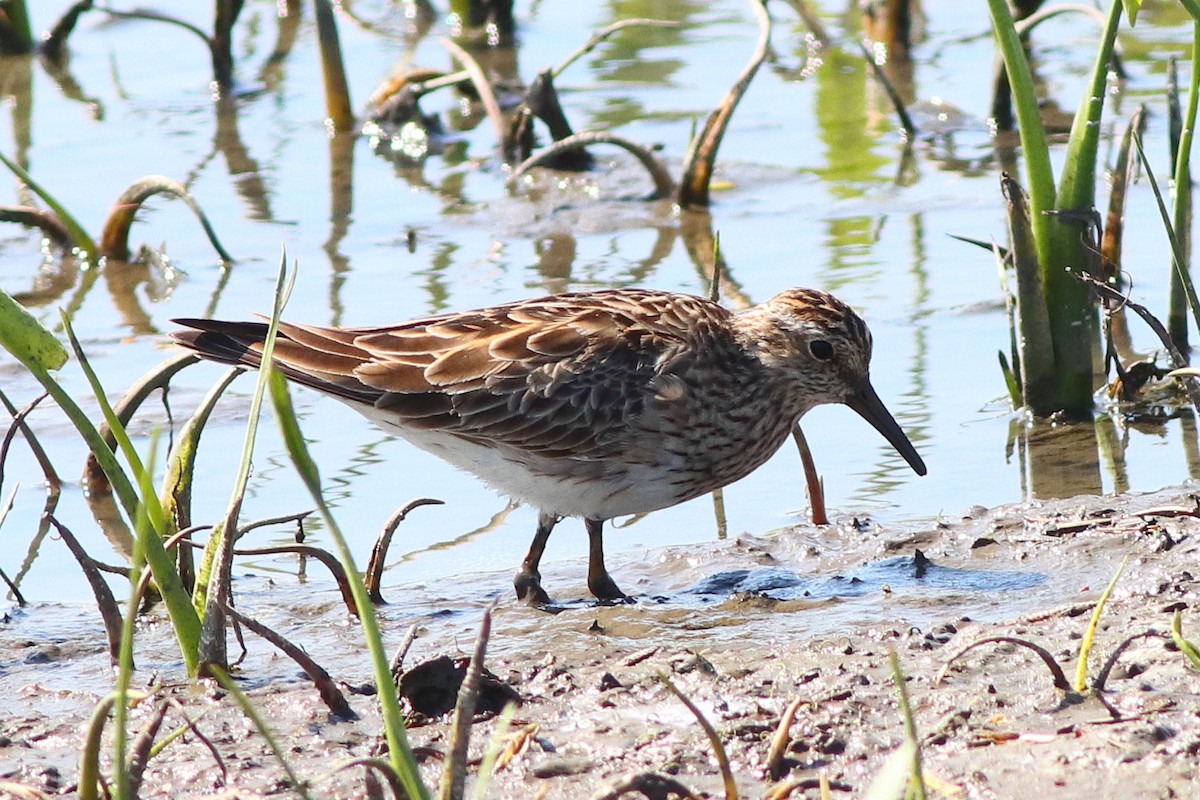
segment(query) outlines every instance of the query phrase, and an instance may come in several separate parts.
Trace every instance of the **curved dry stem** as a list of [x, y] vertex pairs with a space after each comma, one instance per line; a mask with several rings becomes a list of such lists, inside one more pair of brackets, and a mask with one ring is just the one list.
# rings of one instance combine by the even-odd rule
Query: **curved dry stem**
[[208, 34], [197, 26], [180, 18], [165, 14], [144, 9], [125, 11], [108, 8], [96, 9], [102, 11], [112, 17], [124, 19], [133, 19], [162, 22], [173, 25], [189, 32], [198, 38], [211, 50], [211, 44]]
[[646, 169], [655, 185], [654, 191], [646, 200], [656, 200], [668, 197], [673, 193], [673, 182], [665, 166], [647, 149], [623, 137], [605, 132], [581, 132], [555, 142], [536, 153], [516, 167], [508, 180], [511, 187], [523, 175], [531, 169], [539, 166], [565, 151], [577, 149], [596, 144], [613, 144], [630, 152]]
[[344, 694], [340, 691], [328, 672], [301, 648], [293, 644], [269, 627], [225, 604], [223, 609], [227, 615], [269, 642], [297, 663], [313, 682], [322, 700], [333, 714], [345, 720], [358, 720], [359, 716], [350, 706]]
[[[232, 556], [289, 554], [314, 558], [328, 569], [337, 584], [348, 611], [355, 616], [359, 616], [346, 573], [340, 561], [328, 551], [308, 545], [291, 544], [257, 548], [234, 548]], [[188, 546], [195, 548], [201, 547], [201, 545], [185, 540]]]
[[61, 491], [61, 481], [47, 455], [25, 420], [28, 416], [49, 394], [43, 393], [37, 397], [24, 408], [18, 411], [11, 403], [5, 394], [0, 390], [0, 401], [14, 418], [0, 446], [0, 488], [3, 485], [8, 452], [16, 432], [21, 431], [41, 469], [46, 480], [48, 494], [56, 501]]
[[1164, 638], [1162, 634], [1154, 630], [1149, 630], [1144, 632], [1129, 636], [1118, 645], [1106, 660], [1092, 685], [1093, 690], [1097, 693], [1102, 692], [1112, 670], [1125, 650], [1135, 641], [1145, 638]]
[[394, 534], [400, 523], [406, 518], [408, 513], [421, 506], [445, 504], [441, 500], [430, 498], [419, 498], [411, 501], [394, 513], [386, 523], [372, 550], [364, 576], [364, 582], [371, 600], [374, 604], [382, 604], [386, 602], [381, 594], [381, 586], [382, 576], [386, 563], [387, 554]]
[[551, 70], [551, 78], [556, 78], [572, 64], [577, 60], [588, 53], [597, 45], [615, 33], [629, 27], [650, 27], [673, 28], [680, 27], [680, 23], [672, 20], [661, 20], [645, 18], [631, 18], [617, 21], [607, 26], [591, 36], [584, 44], [573, 52], [558, 65]]
[[968, 652], [982, 645], [990, 643], [1007, 643], [1021, 646], [1031, 650], [1038, 655], [1047, 667], [1051, 674], [1055, 688], [1069, 693], [1074, 691], [1064, 672], [1051, 653], [1043, 647], [1033, 642], [1015, 637], [1001, 635], [980, 639], [968, 645], [949, 657], [935, 678], [933, 685], [937, 686], [943, 681], [953, 663]]
[[829, 525], [829, 520], [825, 500], [823, 482], [816, 469], [815, 464], [811, 451], [799, 422], [792, 429], [792, 435], [798, 449], [804, 472], [810, 504], [812, 523], [816, 525]]
[[598, 791], [590, 800], [615, 800], [631, 793], [639, 793], [651, 800], [656, 800], [674, 795], [689, 800], [699, 800], [694, 793], [676, 779], [653, 772], [643, 772], [621, 778]]
[[739, 795], [736, 784], [727, 755], [719, 736], [716, 731], [697, 706], [685, 695], [673, 683], [666, 675], [659, 675], [660, 679], [665, 685], [688, 709], [696, 718], [706, 735], [714, 752], [722, 777], [726, 800], [739, 800]]
[[479, 694], [484, 660], [490, 634], [495, 601], [484, 610], [474, 650], [458, 693], [451, 728], [451, 737], [444, 766], [439, 796], [441, 800], [462, 800], [465, 784], [470, 731]]
[[57, 247], [65, 249], [71, 248], [74, 244], [69, 230], [57, 216], [51, 212], [27, 206], [0, 206], [0, 222], [12, 222], [28, 227], [36, 228]]
[[766, 762], [767, 773], [772, 780], [779, 781], [786, 773], [784, 760], [790, 739], [789, 731], [799, 707], [804, 701], [800, 696], [790, 702], [782, 715], [772, 738], [768, 751]]
[[401, 798], [406, 796], [402, 786], [391, 765], [387, 760], [375, 757], [364, 757], [354, 759], [338, 764], [325, 774], [312, 779], [311, 783], [317, 785], [332, 778], [339, 773], [352, 768], [361, 766], [369, 770], [373, 770], [381, 774], [387, 782], [394, 797]]
[[234, 261], [221, 244], [202, 209], [183, 185], [165, 176], [152, 175], [144, 177], [125, 189], [111, 209], [98, 244], [101, 256], [126, 261], [130, 259], [128, 236], [135, 215], [145, 201], [156, 194], [164, 193], [178, 198], [185, 202], [197, 217], [209, 240], [222, 260], [229, 263]]
[[[210, 739], [204, 733], [188, 713], [187, 709], [179, 700], [171, 698], [170, 702], [177, 712], [184, 720], [182, 731], [188, 731], [208, 750], [221, 774], [221, 781], [228, 781], [228, 768], [220, 752]], [[176, 734], [172, 734], [167, 741], [177, 738]], [[207, 712], [202, 712], [201, 717]]]
[[128, 770], [130, 797], [138, 797], [147, 766], [152, 755], [154, 742], [162, 723], [171, 704], [169, 699], [163, 698], [158, 703], [145, 724], [131, 743]]
[[771, 20], [764, 3], [759, 0], [748, 0], [759, 26], [759, 38], [753, 55], [719, 106], [709, 115], [701, 132], [692, 142], [685, 157], [683, 173], [677, 191], [676, 200], [681, 207], [696, 206], [707, 206], [709, 202], [709, 190], [718, 149], [733, 113], [767, 54], [771, 30]]
[[894, 108], [904, 130], [907, 141], [911, 142], [915, 136], [917, 131], [915, 124], [906, 109], [903, 100], [888, 76], [869, 49], [863, 42], [859, 41], [858, 46], [875, 79], [883, 88]]
[[109, 586], [100, 573], [95, 560], [91, 558], [70, 530], [51, 514], [49, 521], [77, 561], [92, 591], [100, 613], [106, 636], [111, 664], [117, 665], [119, 657], [122, 621], [120, 608]]
[[437, 40], [439, 44], [449, 52], [453, 58], [459, 62], [468, 74], [475, 89], [494, 128], [498, 142], [503, 142], [505, 137], [505, 127], [502, 113], [494, 92], [478, 62], [464, 49], [452, 40], [442, 37]]
[[1105, 16], [1098, 8], [1082, 4], [1067, 3], [1043, 8], [1021, 20], [1014, 21], [1014, 26], [1020, 36], [1026, 37], [1031, 30], [1044, 21], [1063, 14], [1074, 13], [1092, 17], [1097, 23], [1103, 26], [1105, 22]]

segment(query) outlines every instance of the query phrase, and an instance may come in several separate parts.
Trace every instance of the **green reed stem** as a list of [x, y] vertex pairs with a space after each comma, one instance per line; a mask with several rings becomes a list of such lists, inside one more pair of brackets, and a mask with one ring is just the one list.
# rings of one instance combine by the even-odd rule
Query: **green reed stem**
[[1128, 554], [1120, 564], [1116, 572], [1102, 593], [1094, 609], [1087, 628], [1081, 641], [1074, 684], [1075, 691], [1081, 693], [1087, 689], [1087, 664], [1100, 618], [1109, 598], [1127, 563], [1128, 559]]

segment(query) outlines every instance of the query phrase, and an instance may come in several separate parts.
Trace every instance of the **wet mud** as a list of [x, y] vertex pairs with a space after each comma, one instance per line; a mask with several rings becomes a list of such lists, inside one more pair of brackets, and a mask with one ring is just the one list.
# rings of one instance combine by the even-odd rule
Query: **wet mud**
[[[895, 650], [906, 679], [933, 797], [1192, 798], [1200, 796], [1200, 676], [1169, 641], [1172, 615], [1181, 611], [1185, 636], [1199, 641], [1200, 499], [1185, 488], [1137, 496], [1099, 497], [1021, 504], [885, 529], [859, 519], [824, 528], [803, 527], [706, 545], [656, 550], [609, 564], [622, 586], [639, 598], [634, 605], [596, 606], [585, 601], [581, 563], [547, 564], [545, 584], [563, 603], [557, 615], [524, 608], [510, 599], [506, 573], [473, 576], [452, 586], [389, 586], [382, 616], [390, 648], [416, 623], [419, 634], [405, 665], [441, 663], [460, 673], [484, 606], [498, 598], [487, 665], [501, 697], [515, 691], [521, 702], [501, 740], [502, 764], [489, 779], [488, 797], [595, 797], [642, 776], [652, 796], [665, 775], [701, 797], [725, 795], [714, 751], [693, 715], [663, 684], [666, 676], [700, 709], [722, 738], [741, 796], [815, 797], [823, 775], [834, 797], [862, 797], [905, 736], [887, 653]], [[238, 676], [295, 770], [318, 796], [362, 796], [363, 768], [338, 765], [379, 752], [380, 731], [365, 652], [332, 587], [314, 583], [298, 591], [257, 575], [241, 574], [235, 586], [240, 608], [300, 643], [346, 687], [358, 721], [333, 717], [292, 663], [252, 636]], [[42, 606], [10, 611], [0, 633], [0, 777], [52, 794], [72, 794], [86, 719], [113, 682], [99, 625], [86, 608]], [[182, 725], [185, 713], [204, 738], [187, 731], [152, 760], [142, 796], [290, 795], [284, 771], [234, 702], [213, 684], [183, 682], [164, 623], [147, 621], [139, 633], [137, 679], [176, 701], [163, 730]], [[1001, 635], [1044, 647], [1073, 681], [1080, 642], [1099, 594], [1127, 557], [1126, 567], [1101, 618], [1087, 672], [1093, 684], [1117, 649], [1101, 692], [1063, 692], [1037, 654], [1015, 643], [986, 643], [946, 663], [973, 641]], [[433, 712], [409, 731], [430, 786], [440, 777], [450, 720]], [[471, 781], [499, 723], [493, 712], [473, 725]], [[769, 749], [786, 709], [798, 705], [782, 751]], [[153, 703], [133, 709], [135, 727], [150, 715]]]

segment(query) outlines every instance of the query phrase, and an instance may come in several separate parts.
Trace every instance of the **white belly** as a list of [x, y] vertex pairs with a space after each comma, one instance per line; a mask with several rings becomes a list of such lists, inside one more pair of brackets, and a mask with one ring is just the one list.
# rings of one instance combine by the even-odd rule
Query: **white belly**
[[614, 517], [647, 512], [671, 506], [684, 499], [670, 481], [680, 474], [683, 465], [670, 460], [654, 464], [627, 464], [611, 459], [600, 461], [571, 458], [546, 458], [500, 445], [484, 445], [462, 439], [442, 431], [421, 430], [395, 424], [386, 413], [369, 406], [351, 404], [358, 410], [382, 428], [458, 468], [476, 476], [493, 489], [517, 501], [558, 516], [606, 520]]

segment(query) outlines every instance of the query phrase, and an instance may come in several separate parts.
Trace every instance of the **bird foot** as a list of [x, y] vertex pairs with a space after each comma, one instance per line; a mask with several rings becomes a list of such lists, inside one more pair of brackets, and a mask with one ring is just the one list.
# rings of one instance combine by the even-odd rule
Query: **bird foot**
[[539, 608], [544, 608], [552, 606], [552, 601], [540, 584], [540, 575], [536, 572], [523, 570], [518, 572], [514, 580], [514, 586], [518, 600], [532, 607]]
[[589, 577], [588, 585], [591, 592], [597, 599], [601, 605], [633, 604], [635, 600], [621, 591], [606, 571], [597, 577]]

